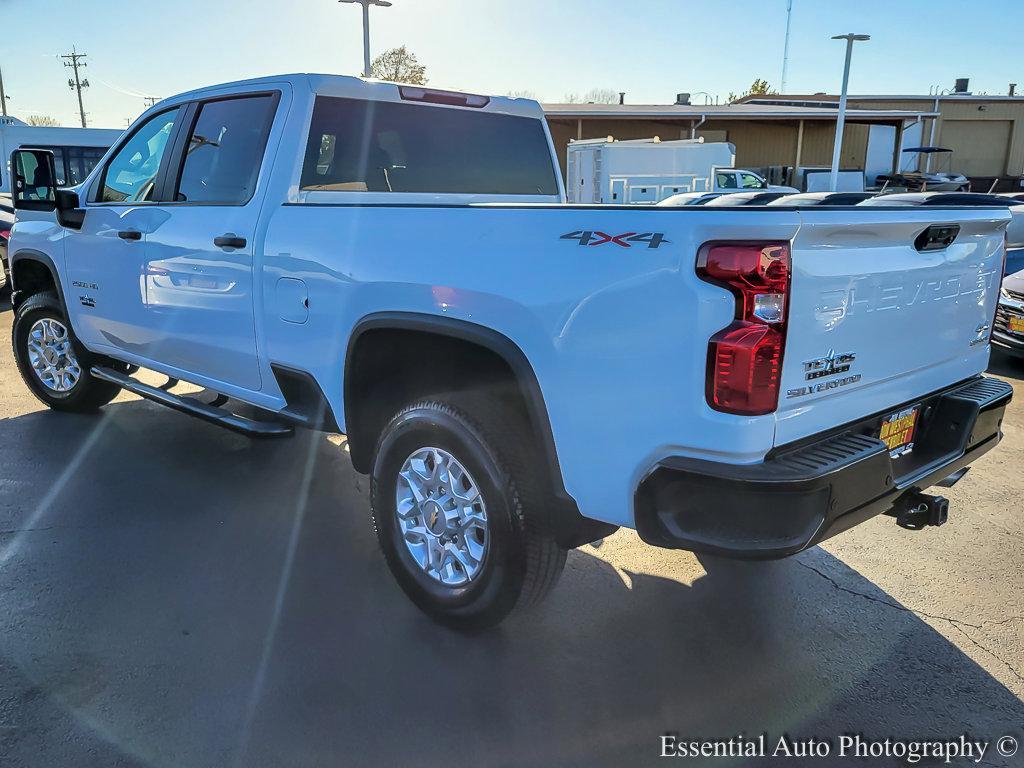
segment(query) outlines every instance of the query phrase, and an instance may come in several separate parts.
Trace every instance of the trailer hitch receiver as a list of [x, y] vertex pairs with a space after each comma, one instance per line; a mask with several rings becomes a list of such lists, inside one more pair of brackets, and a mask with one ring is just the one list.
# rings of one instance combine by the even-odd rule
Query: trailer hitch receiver
[[895, 517], [897, 525], [907, 530], [920, 530], [927, 526], [939, 526], [944, 524], [948, 518], [949, 501], [943, 496], [933, 496], [915, 491], [907, 496], [887, 514]]

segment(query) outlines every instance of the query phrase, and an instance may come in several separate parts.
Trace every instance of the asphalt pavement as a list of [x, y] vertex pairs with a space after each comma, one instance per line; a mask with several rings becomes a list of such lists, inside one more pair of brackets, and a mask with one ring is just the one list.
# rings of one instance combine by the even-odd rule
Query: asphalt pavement
[[[993, 371], [1016, 387], [1002, 443], [952, 489], [950, 522], [941, 528], [908, 533], [883, 516], [785, 562], [737, 564], [647, 547], [630, 531], [571, 553], [560, 585], [542, 607], [493, 631], [468, 637], [435, 626], [409, 603], [388, 574], [370, 528], [366, 479], [352, 471], [343, 438], [307, 433], [277, 441], [253, 441], [124, 394], [96, 417], [49, 413], [23, 387], [5, 341], [0, 359], [0, 767], [212, 766], [625, 766], [658, 764], [664, 733], [693, 741], [739, 735], [837, 740], [855, 732], [869, 739], [950, 739], [965, 734], [992, 742], [985, 765], [1023, 765], [1024, 756], [999, 757], [993, 742], [1006, 734], [1024, 742], [1024, 364], [995, 357]], [[9, 339], [11, 311], [0, 312], [0, 337]], [[711, 761], [719, 767], [762, 763], [740, 758]], [[783, 763], [832, 765], [834, 758]]]

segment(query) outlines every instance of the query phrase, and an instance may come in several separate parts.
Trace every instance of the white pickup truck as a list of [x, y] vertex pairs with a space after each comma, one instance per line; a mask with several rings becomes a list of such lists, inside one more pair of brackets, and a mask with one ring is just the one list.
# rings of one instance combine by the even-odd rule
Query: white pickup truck
[[[435, 618], [461, 628], [486, 626], [541, 598], [558, 578], [568, 549], [627, 525], [652, 545], [743, 558], [787, 557], [884, 511], [908, 529], [944, 522], [947, 504], [923, 490], [959, 479], [968, 464], [997, 444], [1010, 387], [984, 376], [1004, 256], [1005, 208], [654, 208], [567, 205], [544, 115], [536, 103], [334, 76], [292, 75], [228, 84], [183, 94], [154, 106], [117, 142], [89, 178], [73, 189], [54, 189], [45, 151], [15, 151], [17, 223], [12, 233], [16, 358], [25, 382], [44, 404], [63, 411], [96, 411], [123, 389], [240, 432], [267, 437], [304, 427], [345, 433], [354, 468], [372, 475], [373, 522], [387, 562], [409, 597]], [[164, 387], [149, 386], [133, 375], [138, 366], [168, 376]], [[205, 397], [174, 393], [178, 380], [207, 388]]]

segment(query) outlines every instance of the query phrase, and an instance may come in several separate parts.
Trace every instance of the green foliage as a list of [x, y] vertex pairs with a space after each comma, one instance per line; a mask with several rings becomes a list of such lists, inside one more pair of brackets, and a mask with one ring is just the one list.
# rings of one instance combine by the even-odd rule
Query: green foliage
[[734, 92], [730, 91], [727, 98], [728, 102], [732, 103], [743, 97], [754, 95], [770, 95], [776, 93], [765, 79], [756, 78], [746, 91], [739, 95]]
[[427, 82], [426, 67], [418, 62], [418, 58], [403, 45], [403, 46], [386, 51], [374, 59], [371, 65], [371, 75], [377, 79], [424, 86]]

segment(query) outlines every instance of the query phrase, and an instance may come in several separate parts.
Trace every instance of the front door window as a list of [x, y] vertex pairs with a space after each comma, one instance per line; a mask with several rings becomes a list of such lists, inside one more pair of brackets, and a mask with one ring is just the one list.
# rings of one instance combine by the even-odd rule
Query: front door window
[[156, 180], [172, 129], [179, 112], [179, 107], [158, 114], [146, 121], [120, 149], [109, 162], [105, 170], [98, 201], [102, 203], [136, 203], [154, 200]]

